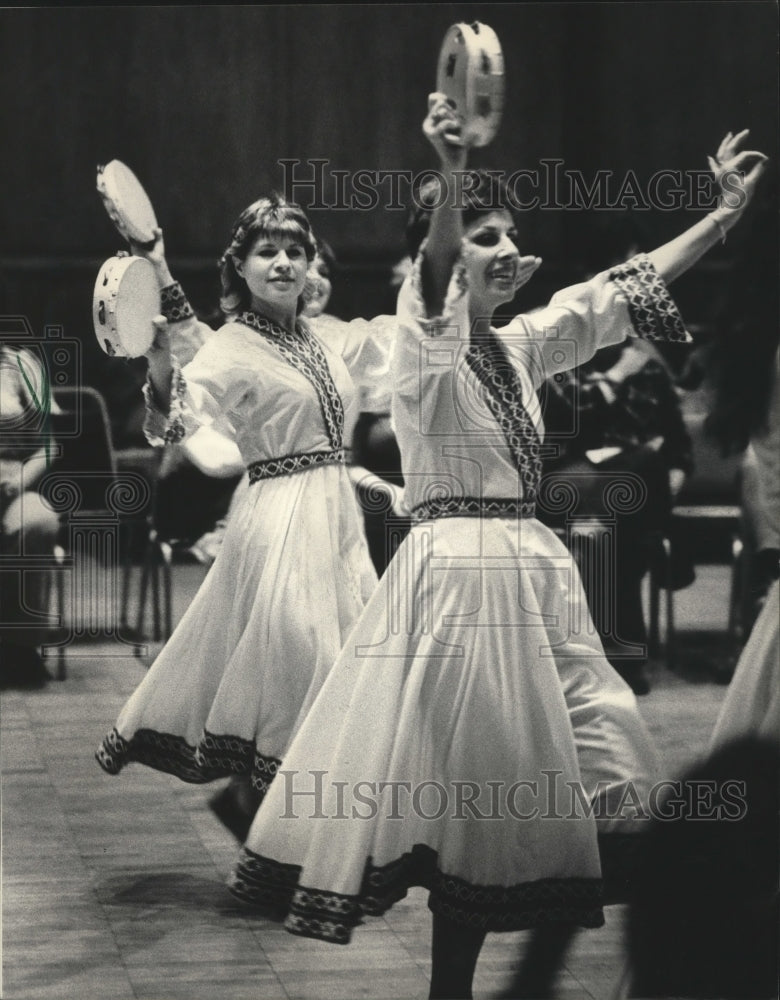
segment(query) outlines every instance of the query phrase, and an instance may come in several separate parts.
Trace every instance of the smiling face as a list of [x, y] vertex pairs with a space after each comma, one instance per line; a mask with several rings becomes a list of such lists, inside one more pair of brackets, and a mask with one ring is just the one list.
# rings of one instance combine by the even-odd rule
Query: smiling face
[[501, 210], [483, 214], [466, 227], [463, 248], [463, 258], [468, 274], [469, 288], [472, 305], [481, 311], [489, 310], [490, 315], [500, 304], [513, 300], [516, 290], [520, 264], [520, 254], [516, 244], [517, 232], [509, 211]]
[[303, 244], [289, 237], [262, 234], [253, 242], [244, 260], [235, 260], [236, 270], [246, 283], [251, 296], [252, 308], [261, 313], [273, 316], [278, 312], [296, 308], [299, 297], [303, 290], [309, 263]]

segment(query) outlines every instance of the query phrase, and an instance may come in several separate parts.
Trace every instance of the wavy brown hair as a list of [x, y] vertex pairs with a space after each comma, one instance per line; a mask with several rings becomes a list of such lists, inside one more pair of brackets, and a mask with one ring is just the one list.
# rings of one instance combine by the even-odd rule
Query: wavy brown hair
[[[238, 273], [235, 262], [244, 260], [258, 237], [284, 238], [296, 241], [303, 246], [309, 263], [315, 257], [316, 243], [309, 221], [301, 208], [276, 194], [254, 201], [243, 211], [234, 224], [229, 243], [219, 262], [222, 292], [219, 304], [226, 317], [231, 318], [251, 306], [251, 295], [244, 279]], [[299, 312], [303, 305], [301, 296]]]

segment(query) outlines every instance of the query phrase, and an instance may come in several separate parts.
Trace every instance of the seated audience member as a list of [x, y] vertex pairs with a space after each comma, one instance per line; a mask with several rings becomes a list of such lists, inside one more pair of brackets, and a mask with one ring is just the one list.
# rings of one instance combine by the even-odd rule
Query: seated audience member
[[[594, 622], [611, 663], [639, 695], [650, 690], [644, 671], [647, 640], [640, 585], [651, 564], [655, 533], [671, 531], [671, 503], [692, 468], [691, 444], [670, 372], [656, 348], [645, 340], [631, 339], [620, 345], [600, 351], [590, 363], [547, 381], [543, 396], [547, 443], [555, 443], [558, 454], [547, 459], [544, 470], [549, 487], [564, 481], [577, 493], [571, 509], [562, 513], [544, 509], [540, 517], [553, 527], [566, 527], [567, 518]], [[680, 558], [674, 571], [677, 587], [692, 581], [692, 568]], [[673, 547], [679, 557], [680, 544]]]
[[47, 613], [48, 570], [24, 568], [24, 559], [51, 554], [59, 527], [59, 518], [39, 495], [37, 488], [55, 454], [48, 418], [59, 415], [59, 407], [49, 396], [45, 370], [38, 358], [28, 350], [0, 341], [0, 687], [40, 687], [50, 679], [36, 647], [45, 639], [48, 629], [44, 619]]

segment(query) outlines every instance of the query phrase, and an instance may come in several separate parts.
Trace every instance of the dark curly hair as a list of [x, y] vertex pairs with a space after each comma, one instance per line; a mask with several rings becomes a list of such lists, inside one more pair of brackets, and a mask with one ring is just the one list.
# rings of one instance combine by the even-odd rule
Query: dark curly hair
[[442, 197], [456, 198], [462, 210], [464, 226], [468, 226], [482, 215], [497, 211], [507, 210], [516, 220], [516, 214], [506, 186], [496, 173], [480, 169], [464, 171], [461, 175], [460, 191], [448, 192], [442, 186], [442, 178], [434, 175], [424, 182], [413, 195], [413, 205], [408, 214], [406, 225], [406, 241], [411, 258], [416, 257], [421, 244], [427, 235], [432, 212], [441, 202]]

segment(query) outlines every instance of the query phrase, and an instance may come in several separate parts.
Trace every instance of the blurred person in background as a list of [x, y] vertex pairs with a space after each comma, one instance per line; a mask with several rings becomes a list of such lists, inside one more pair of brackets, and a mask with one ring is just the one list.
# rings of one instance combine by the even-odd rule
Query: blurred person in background
[[36, 489], [57, 455], [51, 422], [62, 412], [51, 396], [45, 366], [35, 353], [8, 341], [0, 341], [0, 687], [41, 687], [50, 679], [37, 648], [52, 628], [42, 623], [48, 614], [49, 570], [25, 568], [24, 559], [51, 555], [59, 529], [59, 519]]

